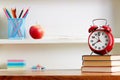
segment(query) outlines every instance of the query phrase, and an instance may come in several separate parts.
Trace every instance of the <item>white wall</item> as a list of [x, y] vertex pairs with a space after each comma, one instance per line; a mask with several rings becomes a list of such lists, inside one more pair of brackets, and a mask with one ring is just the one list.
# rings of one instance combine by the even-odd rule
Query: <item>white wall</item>
[[119, 32], [120, 28], [120, 3], [119, 5], [120, 1], [120, 0], [114, 0], [112, 1], [113, 5], [113, 13], [112, 11], [114, 18], [113, 16], [113, 20], [112, 20], [114, 24], [114, 31], [115, 37], [120, 37], [120, 30]]
[[33, 65], [35, 65], [39, 64], [43, 65], [48, 69], [80, 69], [81, 64], [82, 64], [81, 60], [82, 60], [81, 56], [84, 54], [89, 54], [89, 52], [90, 52], [88, 47], [85, 46], [87, 45], [81, 44], [62, 44], [56, 45], [58, 44], [52, 44], [52, 45], [50, 44], [46, 45], [48, 44], [45, 44], [41, 45], [1, 45], [0, 48], [0, 62], [2, 67], [4, 67], [7, 59], [22, 59], [26, 60], [27, 66], [29, 68]]
[[[29, 29], [30, 26], [35, 24], [37, 23], [41, 25], [45, 29], [46, 35], [47, 36], [78, 36], [87, 37], [88, 35], [88, 29], [92, 24], [92, 20], [96, 18], [104, 18], [108, 19], [108, 22], [111, 26], [112, 28], [112, 13], [111, 6], [112, 8], [111, 0], [16, 0], [10, 0], [12, 1], [6, 0], [1, 0], [0, 3], [0, 12], [1, 14], [0, 19], [0, 23], [2, 27], [2, 28], [7, 27], [7, 20], [3, 11], [2, 8], [5, 7], [9, 9], [16, 7], [18, 10], [18, 14], [19, 14], [21, 9], [30, 7], [30, 11], [28, 16], [26, 20], [26, 27]], [[1, 34], [5, 34], [4, 37], [6, 34], [6, 32], [1, 30], [0, 32]]]
[[[45, 37], [52, 36], [52, 37], [57, 36], [57, 37], [68, 36], [73, 36], [82, 38], [88, 36], [88, 29], [92, 24], [92, 20], [95, 18], [104, 18], [108, 19], [108, 24], [110, 24], [112, 29], [113, 29], [113, 34], [114, 32], [112, 20], [113, 19], [112, 6], [111, 0], [0, 0], [0, 38], [7, 38], [7, 19], [2, 9], [4, 7], [5, 7], [9, 9], [16, 7], [18, 10], [18, 14], [22, 8], [25, 8], [30, 7], [30, 11], [29, 14], [26, 19], [27, 37], [29, 39], [31, 38], [28, 31], [30, 26], [36, 24], [36, 22], [40, 24], [45, 30]], [[21, 58], [25, 59], [27, 63], [27, 67], [31, 67], [33, 65], [40, 64], [44, 65], [49, 69], [79, 69], [81, 66], [82, 61], [81, 56], [85, 54], [90, 54], [91, 51], [89, 49], [87, 45], [88, 44], [55, 44], [49, 45], [51, 44], [47, 45], [1, 45], [0, 48], [0, 60], [2, 65], [4, 64], [7, 59], [16, 58]]]

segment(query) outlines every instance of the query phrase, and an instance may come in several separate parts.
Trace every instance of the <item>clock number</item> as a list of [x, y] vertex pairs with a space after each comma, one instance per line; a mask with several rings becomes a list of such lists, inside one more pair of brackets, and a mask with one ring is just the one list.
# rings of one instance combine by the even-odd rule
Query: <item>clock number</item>
[[105, 46], [102, 46], [102, 48], [105, 48]]
[[98, 36], [100, 36], [100, 32], [98, 32]]
[[92, 36], [92, 38], [95, 38], [95, 36]]
[[92, 44], [93, 47], [95, 44]]
[[104, 44], [107, 45], [107, 43]]
[[98, 47], [99, 51], [101, 48], [102, 47]]
[[108, 39], [105, 40], [108, 42]]
[[95, 50], [97, 47], [98, 46], [95, 46]]
[[93, 42], [93, 40], [90, 41]]
[[96, 32], [95, 35], [96, 36], [97, 36]]
[[104, 33], [101, 34], [104, 35]]
[[107, 36], [104, 37], [107, 38]]

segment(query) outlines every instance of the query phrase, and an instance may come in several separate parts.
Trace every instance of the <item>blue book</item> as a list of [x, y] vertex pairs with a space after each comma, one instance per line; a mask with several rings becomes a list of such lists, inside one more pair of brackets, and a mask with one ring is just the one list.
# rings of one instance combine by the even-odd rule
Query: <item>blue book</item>
[[7, 66], [25, 66], [27, 64], [23, 63], [8, 63]]

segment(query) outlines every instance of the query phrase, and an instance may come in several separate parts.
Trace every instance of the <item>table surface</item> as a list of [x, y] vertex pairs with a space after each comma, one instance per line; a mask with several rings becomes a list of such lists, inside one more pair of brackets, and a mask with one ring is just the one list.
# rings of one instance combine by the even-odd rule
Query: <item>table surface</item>
[[0, 76], [17, 76], [15, 75], [20, 76], [120, 76], [120, 72], [108, 73], [82, 73], [81, 70], [53, 70], [39, 71], [32, 71], [28, 70], [24, 71], [12, 71], [8, 70], [10, 71], [6, 70], [0, 70]]
[[82, 73], [81, 70], [54, 70], [38, 71], [28, 71], [30, 70], [24, 71], [12, 71], [4, 70], [0, 70], [0, 80], [120, 80], [120, 72], [114, 73]]

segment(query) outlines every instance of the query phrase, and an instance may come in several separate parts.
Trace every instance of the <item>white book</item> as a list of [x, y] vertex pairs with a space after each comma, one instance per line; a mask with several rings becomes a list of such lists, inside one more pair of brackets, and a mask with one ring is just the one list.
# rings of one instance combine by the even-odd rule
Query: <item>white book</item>
[[120, 66], [114, 66], [110, 67], [81, 67], [81, 71], [84, 72], [120, 72]]

